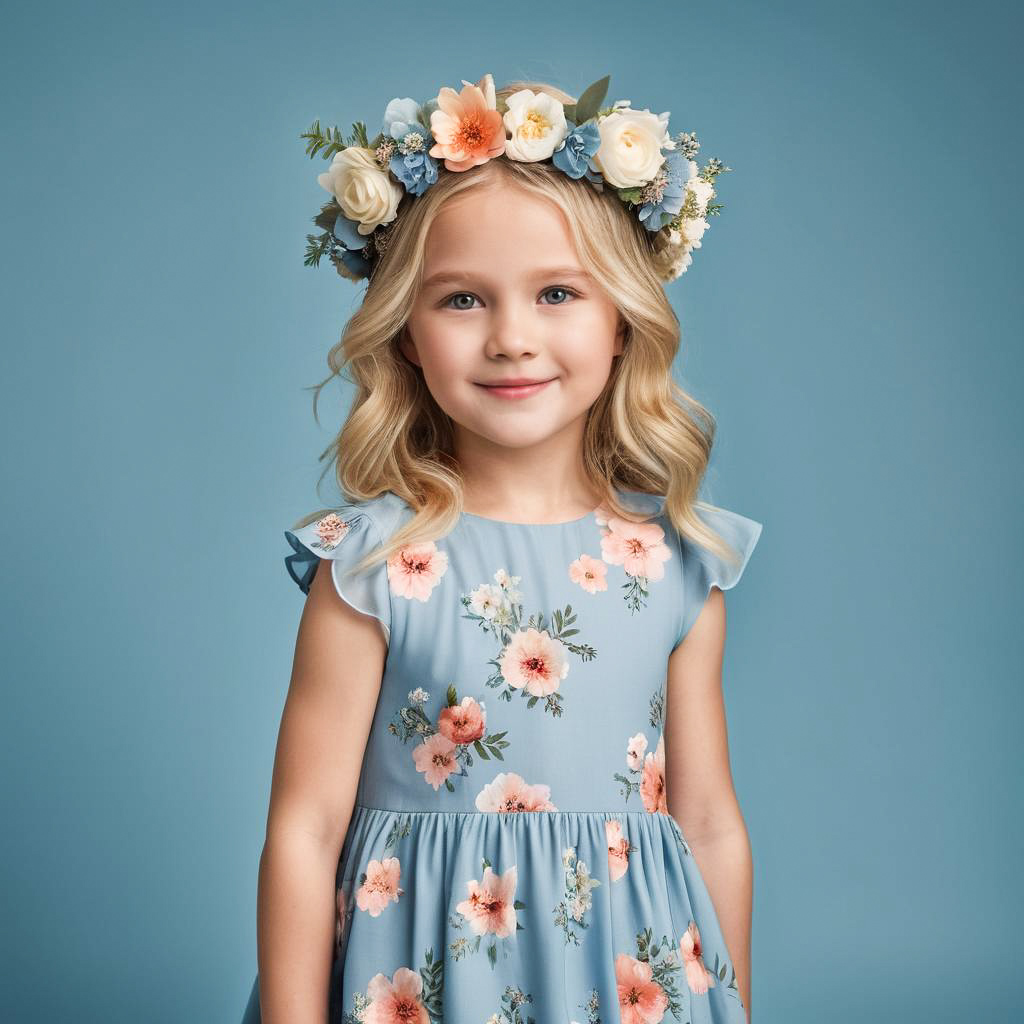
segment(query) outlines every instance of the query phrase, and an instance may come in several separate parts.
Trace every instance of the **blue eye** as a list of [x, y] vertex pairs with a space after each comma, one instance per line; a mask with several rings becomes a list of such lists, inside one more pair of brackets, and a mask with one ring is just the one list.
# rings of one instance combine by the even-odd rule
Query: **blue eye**
[[[472, 294], [467, 292], [462, 292], [454, 294], [444, 301], [442, 308], [447, 308], [467, 310], [473, 308], [470, 306], [451, 306], [450, 303], [459, 298], [463, 297], [476, 298]], [[565, 286], [551, 286], [541, 293], [546, 294], [550, 292], [563, 292], [574, 297], [579, 297], [580, 293]], [[547, 303], [544, 304], [562, 305], [567, 303], [563, 302]]]

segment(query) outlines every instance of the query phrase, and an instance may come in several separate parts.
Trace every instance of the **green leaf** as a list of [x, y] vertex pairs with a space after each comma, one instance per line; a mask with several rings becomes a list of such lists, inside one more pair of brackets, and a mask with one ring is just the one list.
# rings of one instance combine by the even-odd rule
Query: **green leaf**
[[484, 747], [479, 740], [475, 740], [473, 745], [479, 755], [485, 760], [489, 760], [490, 758], [486, 751]]
[[449, 707], [454, 706], [457, 702], [456, 689], [453, 683], [447, 687], [447, 703]]
[[587, 87], [575, 105], [576, 123], [582, 123], [594, 117], [597, 113], [606, 95], [610, 81], [610, 76], [606, 76]]

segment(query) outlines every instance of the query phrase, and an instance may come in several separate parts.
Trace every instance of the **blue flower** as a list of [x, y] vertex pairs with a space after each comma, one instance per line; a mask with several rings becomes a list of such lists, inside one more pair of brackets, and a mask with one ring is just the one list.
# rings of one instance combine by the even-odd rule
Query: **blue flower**
[[685, 198], [685, 189], [689, 171], [689, 162], [679, 150], [671, 150], [666, 153], [663, 168], [668, 176], [659, 202], [648, 202], [641, 206], [638, 215], [639, 219], [650, 232], [657, 232], [673, 219], [682, 209]]
[[[423, 108], [410, 98], [396, 99], [389, 103], [385, 112], [382, 133], [396, 142], [396, 148], [389, 162], [389, 169], [410, 194], [421, 196], [428, 187], [437, 181], [438, 171], [438, 162], [428, 154], [435, 141], [430, 132], [420, 121], [421, 114], [425, 121], [429, 118], [428, 108]], [[409, 146], [414, 140], [405, 138], [412, 133], [419, 134], [421, 142], [410, 150]]]
[[556, 167], [572, 178], [578, 179], [586, 175], [590, 180], [594, 180], [588, 171], [597, 172], [591, 159], [600, 147], [600, 134], [596, 123], [591, 120], [582, 125], [574, 126], [551, 157]]
[[371, 241], [371, 235], [363, 235], [358, 232], [358, 223], [340, 214], [336, 219], [333, 231], [334, 236], [343, 248], [341, 259], [347, 268], [359, 277], [369, 277], [371, 266], [369, 260], [363, 255], [363, 251]]

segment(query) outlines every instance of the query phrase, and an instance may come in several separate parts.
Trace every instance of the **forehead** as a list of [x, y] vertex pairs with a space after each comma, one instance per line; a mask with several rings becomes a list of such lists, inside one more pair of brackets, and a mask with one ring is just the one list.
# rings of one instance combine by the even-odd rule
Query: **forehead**
[[437, 214], [428, 232], [424, 257], [423, 285], [440, 274], [470, 271], [480, 274], [502, 274], [522, 277], [535, 275], [539, 268], [559, 268], [585, 274], [585, 270], [579, 259], [565, 215], [553, 202], [513, 187], [473, 189], [448, 201]]

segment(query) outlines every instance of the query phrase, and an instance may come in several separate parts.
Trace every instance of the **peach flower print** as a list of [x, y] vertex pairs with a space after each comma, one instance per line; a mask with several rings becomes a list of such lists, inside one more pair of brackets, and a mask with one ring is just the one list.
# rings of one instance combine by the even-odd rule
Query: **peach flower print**
[[349, 531], [350, 525], [335, 513], [331, 513], [316, 523], [315, 530], [319, 538], [319, 542], [317, 546], [324, 550], [330, 550], [336, 547]]
[[466, 695], [459, 704], [444, 708], [439, 715], [438, 730], [455, 744], [469, 744], [484, 736], [486, 723], [484, 706], [472, 697]]
[[659, 738], [655, 751], [646, 755], [643, 766], [643, 775], [640, 784], [640, 792], [645, 809], [651, 812], [668, 813], [666, 792], [665, 771], [664, 733]]
[[366, 911], [373, 917], [378, 917], [389, 902], [398, 902], [399, 896], [405, 891], [398, 886], [400, 875], [400, 864], [397, 857], [389, 857], [382, 860], [373, 859], [368, 862], [363, 883], [356, 892], [356, 903], [359, 909]]
[[413, 749], [412, 755], [417, 771], [425, 773], [425, 780], [437, 791], [445, 781], [458, 767], [456, 755], [456, 743], [442, 732], [433, 734]]
[[635, 523], [610, 514], [598, 514], [597, 520], [602, 526], [602, 558], [611, 565], [622, 565], [631, 582], [623, 596], [630, 610], [634, 613], [646, 604], [648, 582], [664, 579], [665, 574], [664, 564], [671, 556], [671, 550], [664, 541], [666, 531], [656, 522]]
[[691, 991], [698, 994], [705, 994], [710, 987], [714, 987], [715, 981], [714, 975], [703, 964], [702, 948], [699, 933], [696, 923], [691, 921], [687, 931], [680, 940], [679, 944], [681, 957], [684, 965], [687, 983]]
[[498, 774], [492, 782], [486, 785], [476, 797], [475, 804], [478, 810], [500, 812], [541, 811], [552, 811], [558, 809], [550, 802], [550, 787], [542, 784], [528, 785], [521, 776], [513, 772], [504, 772]]
[[662, 1020], [669, 1005], [669, 999], [663, 988], [653, 979], [653, 970], [650, 964], [639, 960], [625, 953], [616, 955], [615, 966], [621, 1024], [656, 1024]]
[[628, 868], [630, 847], [630, 841], [623, 835], [621, 822], [617, 819], [608, 819], [605, 823], [606, 836], [608, 848], [609, 873], [611, 881], [615, 881], [624, 876]]
[[426, 602], [448, 568], [448, 554], [438, 549], [434, 541], [423, 541], [404, 546], [387, 560], [387, 571], [391, 592], [398, 596]]
[[458, 93], [449, 87], [442, 87], [437, 97], [438, 109], [431, 112], [430, 127], [435, 143], [429, 151], [430, 157], [443, 158], [446, 169], [457, 172], [468, 170], [504, 153], [506, 146], [506, 131], [502, 114], [496, 110], [496, 95], [493, 77], [489, 72], [475, 85], [462, 79], [463, 89]]
[[608, 527], [601, 538], [602, 556], [609, 564], [622, 565], [629, 575], [658, 581], [664, 577], [664, 562], [671, 557], [671, 551], [664, 542], [665, 533], [662, 527], [656, 523], [635, 523], [611, 515], [606, 521]]
[[503, 678], [510, 687], [523, 689], [535, 696], [546, 696], [557, 690], [561, 679], [565, 678], [569, 670], [569, 665], [562, 642], [550, 636], [547, 630], [540, 630], [530, 627], [513, 634], [500, 658], [500, 670]]
[[604, 562], [584, 553], [571, 563], [569, 567], [569, 576], [571, 581], [579, 584], [588, 594], [607, 590], [607, 567]]
[[633, 771], [637, 771], [642, 767], [644, 755], [648, 745], [648, 741], [646, 737], [642, 732], [632, 736], [628, 742], [626, 759], [628, 767]]
[[517, 867], [513, 865], [501, 875], [496, 874], [490, 866], [485, 867], [482, 880], [471, 879], [467, 884], [469, 897], [457, 904], [456, 910], [466, 918], [473, 932], [480, 935], [490, 933], [500, 938], [508, 937], [516, 931], [517, 921], [515, 906], [515, 892], [517, 881]]
[[395, 971], [392, 980], [380, 972], [371, 979], [367, 991], [370, 1001], [365, 1010], [363, 1018], [364, 1024], [430, 1024], [428, 1013], [420, 998], [424, 981], [420, 974], [404, 966]]

